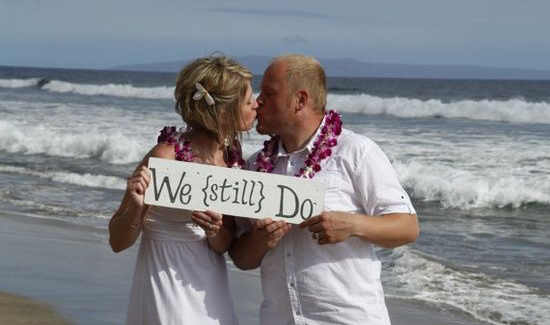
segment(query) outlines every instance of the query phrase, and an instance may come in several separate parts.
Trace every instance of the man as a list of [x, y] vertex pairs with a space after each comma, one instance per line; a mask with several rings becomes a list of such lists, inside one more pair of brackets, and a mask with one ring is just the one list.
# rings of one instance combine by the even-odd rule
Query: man
[[[394, 247], [413, 242], [419, 234], [418, 222], [409, 198], [399, 183], [390, 162], [378, 146], [370, 140], [345, 129], [339, 131], [339, 120], [335, 113], [325, 115], [326, 85], [324, 70], [315, 59], [299, 55], [286, 55], [275, 59], [266, 70], [261, 85], [261, 93], [258, 98], [258, 117], [257, 132], [277, 136], [267, 144], [274, 150], [268, 148], [250, 158], [247, 164], [251, 170], [257, 170], [258, 165], [269, 165], [266, 169], [279, 174], [291, 175], [308, 173], [326, 185], [324, 212], [305, 221], [297, 227], [269, 219], [251, 221], [230, 249], [230, 255], [239, 268], [252, 269], [261, 266], [262, 289], [264, 297], [260, 312], [260, 324], [390, 324], [380, 280], [381, 264], [374, 253], [373, 246]], [[257, 155], [264, 155], [258, 160]]]

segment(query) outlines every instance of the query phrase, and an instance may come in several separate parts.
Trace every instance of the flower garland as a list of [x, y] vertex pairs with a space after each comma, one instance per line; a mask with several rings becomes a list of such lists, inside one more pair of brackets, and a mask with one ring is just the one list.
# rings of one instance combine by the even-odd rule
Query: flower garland
[[[320, 162], [332, 155], [332, 147], [337, 146], [337, 137], [341, 134], [342, 128], [342, 122], [339, 114], [336, 111], [332, 110], [325, 113], [325, 124], [322, 128], [320, 133], [313, 144], [313, 149], [306, 159], [304, 167], [299, 169], [295, 176], [307, 178], [311, 178], [321, 170]], [[275, 136], [264, 142], [264, 148], [258, 153], [256, 161], [257, 171], [271, 173], [274, 168], [274, 162], [278, 146], [279, 136]]]
[[[177, 161], [193, 162], [193, 159], [197, 157], [192, 153], [191, 142], [183, 138], [183, 131], [176, 131], [176, 126], [169, 127], [167, 126], [162, 129], [157, 140], [158, 143], [163, 142], [170, 144], [175, 145], [175, 157]], [[245, 162], [242, 157], [242, 154], [237, 140], [235, 140], [234, 149], [232, 150], [228, 150], [224, 155], [227, 167], [240, 169], [244, 166]]]

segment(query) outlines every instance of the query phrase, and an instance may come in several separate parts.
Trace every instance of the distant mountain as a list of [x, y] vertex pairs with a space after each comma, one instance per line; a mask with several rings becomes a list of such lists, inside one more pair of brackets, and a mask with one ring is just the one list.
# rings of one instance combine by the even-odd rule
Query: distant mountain
[[[513, 68], [499, 68], [468, 65], [421, 65], [405, 64], [373, 63], [349, 59], [319, 59], [324, 67], [328, 76], [335, 77], [393, 78], [415, 78], [438, 79], [540, 79], [545, 80], [550, 79], [550, 71]], [[190, 60], [150, 63], [116, 66], [114, 70], [135, 71], [177, 72]], [[256, 75], [262, 75], [271, 58], [266, 56], [240, 56], [235, 59], [247, 66]]]

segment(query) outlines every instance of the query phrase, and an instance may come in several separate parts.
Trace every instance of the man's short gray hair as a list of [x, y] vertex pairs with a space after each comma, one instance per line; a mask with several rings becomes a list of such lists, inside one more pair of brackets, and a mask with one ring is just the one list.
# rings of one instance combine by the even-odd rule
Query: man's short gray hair
[[319, 61], [312, 57], [300, 54], [285, 54], [275, 57], [272, 61], [272, 63], [277, 63], [281, 62], [287, 64], [287, 68], [285, 73], [288, 90], [292, 93], [296, 92], [301, 88], [305, 88], [309, 90], [316, 110], [323, 112], [325, 111], [327, 94], [326, 77], [325, 72]]

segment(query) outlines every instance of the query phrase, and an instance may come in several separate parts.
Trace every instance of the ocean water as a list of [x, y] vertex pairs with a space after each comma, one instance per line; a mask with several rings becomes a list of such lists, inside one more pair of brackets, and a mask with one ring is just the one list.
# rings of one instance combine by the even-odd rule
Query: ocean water
[[[549, 324], [550, 314], [550, 81], [498, 81], [330, 78], [328, 107], [342, 113], [345, 127], [371, 138], [381, 146], [392, 161], [400, 180], [412, 198], [420, 218], [422, 233], [415, 244], [392, 250], [379, 249], [378, 253], [383, 263], [383, 283], [387, 296], [429, 304], [445, 312], [460, 310], [481, 321], [492, 324]], [[173, 90], [176, 74], [0, 67], [0, 214], [59, 220], [104, 230], [125, 189], [125, 180], [136, 164], [155, 143], [158, 132], [164, 125], [181, 125], [181, 119], [174, 113]], [[244, 152], [247, 156], [258, 149], [265, 138], [252, 131], [245, 137]], [[256, 93], [259, 80], [255, 78]]]

